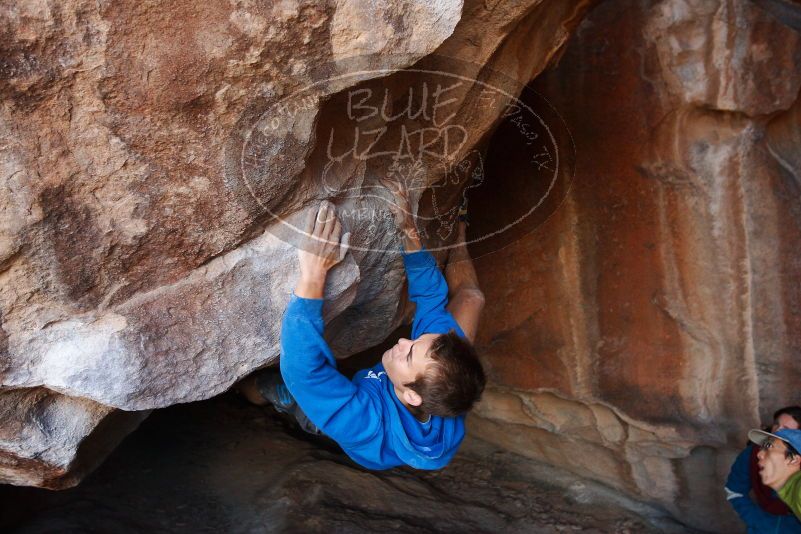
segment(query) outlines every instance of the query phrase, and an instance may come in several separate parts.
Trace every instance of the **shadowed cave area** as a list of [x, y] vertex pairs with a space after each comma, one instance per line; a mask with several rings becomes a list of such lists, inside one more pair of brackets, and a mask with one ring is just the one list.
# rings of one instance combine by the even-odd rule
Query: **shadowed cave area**
[[[801, 264], [796, 257], [801, 241], [801, 9], [795, 0], [441, 1], [248, 2], [235, 4], [31, 2], [0, 8], [6, 19], [0, 37], [0, 287], [0, 530], [12, 532], [620, 532], [746, 532], [722, 490], [750, 428], [767, 425], [775, 408], [801, 403]], [[467, 198], [469, 249], [486, 302], [475, 345], [489, 378], [481, 400], [467, 418], [467, 438], [451, 464], [441, 471], [366, 471], [330, 442], [308, 436], [274, 410], [250, 405], [236, 390], [241, 379], [277, 363], [282, 312], [297, 276], [298, 219], [325, 198], [335, 204], [353, 245], [326, 287], [326, 339], [346, 376], [373, 365], [399, 337], [409, 337], [414, 306], [408, 301], [397, 235], [380, 181], [384, 176], [411, 184], [421, 237], [441, 265], [448, 259], [460, 204]]]
[[275, 415], [248, 404], [239, 396], [228, 394], [217, 399], [159, 410], [116, 449], [103, 465], [76, 488], [55, 492], [41, 489], [0, 487], [4, 510], [2, 531], [19, 533], [82, 532], [370, 532], [388, 531], [437, 532], [460, 530], [466, 532], [687, 532], [659, 511], [620, 497], [602, 486], [560, 472], [476, 440], [468, 441], [458, 459], [444, 471], [424, 473], [406, 468], [374, 473], [358, 467], [333, 445], [313, 441]]

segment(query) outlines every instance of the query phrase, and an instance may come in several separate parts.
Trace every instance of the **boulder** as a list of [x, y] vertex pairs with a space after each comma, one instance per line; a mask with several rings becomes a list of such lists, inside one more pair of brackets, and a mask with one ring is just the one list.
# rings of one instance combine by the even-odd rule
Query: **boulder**
[[[114, 2], [106, 5], [77, 0], [54, 4], [35, 0], [3, 6], [0, 129], [0, 314], [0, 403], [11, 407], [20, 391], [47, 392], [49, 402], [84, 422], [68, 435], [45, 432], [26, 450], [26, 439], [12, 438], [2, 455], [23, 460], [44, 447], [65, 449], [63, 456], [26, 477], [22, 468], [0, 481], [53, 487], [77, 482], [67, 460], [111, 409], [135, 413], [216, 396], [255, 369], [276, 363], [281, 315], [297, 273], [298, 219], [324, 199], [334, 200], [352, 237], [352, 253], [332, 274], [327, 293], [327, 335], [338, 358], [378, 344], [408, 316], [398, 241], [380, 178], [404, 179], [418, 191], [437, 189], [416, 199], [428, 245], [442, 258], [451, 240], [459, 197], [480, 164], [478, 149], [519, 89], [552, 61], [589, 5], [578, 1], [503, 3], [401, 0], [370, 3], [348, 0], [326, 3], [293, 1], [223, 4]], [[20, 414], [11, 434], [23, 437], [30, 417]]]
[[[742, 528], [725, 499], [723, 488], [733, 457], [745, 446], [747, 429], [769, 423], [774, 409], [801, 401], [796, 386], [801, 378], [798, 311], [801, 301], [797, 252], [801, 242], [798, 95], [801, 84], [801, 36], [752, 2], [614, 1], [602, 2], [582, 22], [556, 68], [538, 77], [533, 87], [563, 115], [576, 144], [576, 172], [562, 207], [538, 229], [477, 262], [477, 269], [488, 303], [478, 343], [491, 372], [491, 384], [471, 428], [480, 436], [534, 458], [562, 466], [661, 505], [683, 521], [705, 531], [732, 532]], [[513, 191], [529, 177], [510, 168], [506, 176]], [[503, 215], [488, 213], [483, 221]]]
[[0, 397], [0, 414], [3, 424], [0, 428], [0, 475], [5, 483], [21, 485], [32, 485], [53, 489], [59, 489], [75, 485], [102, 461], [127, 434], [135, 429], [150, 411], [135, 412], [118, 410], [89, 400], [61, 395], [44, 388], [32, 388], [7, 391]]

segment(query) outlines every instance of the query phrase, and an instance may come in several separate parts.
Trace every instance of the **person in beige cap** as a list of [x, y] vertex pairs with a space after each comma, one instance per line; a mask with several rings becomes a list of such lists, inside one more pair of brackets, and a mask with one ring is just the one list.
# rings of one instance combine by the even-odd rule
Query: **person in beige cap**
[[801, 430], [783, 429], [771, 433], [755, 429], [748, 432], [749, 439], [759, 447], [758, 462], [760, 477], [763, 483], [776, 491], [781, 499], [786, 503], [797, 517], [801, 518], [801, 453]]

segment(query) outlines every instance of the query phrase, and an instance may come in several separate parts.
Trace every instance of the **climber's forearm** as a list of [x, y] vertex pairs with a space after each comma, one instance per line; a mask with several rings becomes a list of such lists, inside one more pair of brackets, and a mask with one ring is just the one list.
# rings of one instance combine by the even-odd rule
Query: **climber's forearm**
[[411, 253], [416, 252], [422, 249], [422, 244], [413, 220], [410, 216], [409, 219], [401, 230], [402, 230], [404, 251], [407, 253]]
[[327, 270], [320, 269], [309, 272], [302, 272], [297, 284], [294, 292], [298, 297], [310, 299], [320, 299], [324, 298], [324, 291], [327, 274]]

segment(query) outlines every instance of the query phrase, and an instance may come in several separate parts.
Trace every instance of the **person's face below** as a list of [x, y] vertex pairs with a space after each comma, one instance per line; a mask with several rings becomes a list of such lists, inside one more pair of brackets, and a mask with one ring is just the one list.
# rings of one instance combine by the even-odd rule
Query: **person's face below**
[[797, 421], [791, 416], [787, 414], [781, 414], [774, 422], [771, 432], [774, 433], [779, 430], [784, 429], [799, 429], [799, 425]]
[[[789, 459], [784, 456], [787, 449], [786, 444], [782, 441], [778, 439], [772, 439], [767, 441], [761, 446], [757, 456], [758, 458], [759, 473], [763, 484], [777, 490], [786, 482], [787, 478], [798, 470], [797, 466]], [[793, 461], [798, 462], [797, 457]]]
[[411, 390], [404, 385], [415, 381], [419, 375], [423, 374], [432, 362], [432, 358], [428, 355], [429, 350], [439, 334], [423, 334], [414, 341], [403, 338], [399, 339], [397, 343], [383, 354], [382, 361], [388, 377], [393, 384], [397, 395], [404, 403], [416, 406], [420, 404], [421, 399]]

